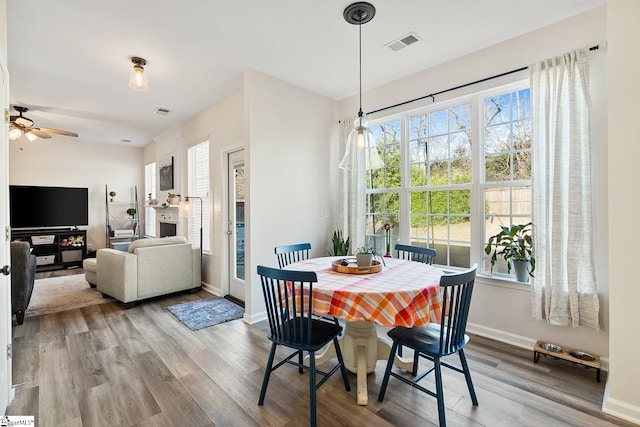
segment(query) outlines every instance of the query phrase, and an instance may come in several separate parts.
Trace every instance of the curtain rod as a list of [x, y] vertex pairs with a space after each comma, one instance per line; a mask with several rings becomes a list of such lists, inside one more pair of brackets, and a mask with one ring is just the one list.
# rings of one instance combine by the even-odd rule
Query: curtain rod
[[[460, 89], [494, 79], [526, 70], [528, 69], [528, 65], [520, 68], [505, 72], [495, 75], [461, 85], [436, 92], [416, 98], [396, 104], [368, 112], [367, 115], [376, 113], [411, 103], [428, 98], [432, 98], [433, 102], [435, 102], [435, 96]], [[589, 51], [599, 50], [599, 45], [589, 47]]]

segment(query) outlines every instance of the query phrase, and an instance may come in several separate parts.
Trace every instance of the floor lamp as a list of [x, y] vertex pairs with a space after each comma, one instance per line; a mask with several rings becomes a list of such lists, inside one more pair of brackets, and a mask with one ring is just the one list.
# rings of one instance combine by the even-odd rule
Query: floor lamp
[[185, 205], [185, 209], [188, 213], [190, 206], [190, 199], [197, 199], [199, 200], [201, 205], [200, 208], [200, 250], [201, 258], [202, 260], [203, 248], [203, 200], [201, 197], [193, 196], [186, 196], [184, 200]]

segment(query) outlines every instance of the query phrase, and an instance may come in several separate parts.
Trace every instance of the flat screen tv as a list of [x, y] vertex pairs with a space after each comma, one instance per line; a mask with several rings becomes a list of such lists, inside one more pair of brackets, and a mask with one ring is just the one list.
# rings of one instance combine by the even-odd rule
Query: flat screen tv
[[43, 228], [84, 226], [88, 225], [88, 188], [28, 186], [9, 185], [10, 205], [10, 224], [13, 229], [26, 228]]

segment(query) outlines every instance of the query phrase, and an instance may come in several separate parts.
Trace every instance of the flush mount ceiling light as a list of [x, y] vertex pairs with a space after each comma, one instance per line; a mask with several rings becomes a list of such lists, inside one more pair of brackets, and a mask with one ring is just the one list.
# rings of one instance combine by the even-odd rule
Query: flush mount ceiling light
[[359, 33], [359, 107], [358, 116], [354, 123], [354, 128], [348, 136], [345, 153], [343, 158], [339, 164], [339, 168], [348, 170], [371, 169], [382, 168], [384, 164], [378, 153], [373, 134], [367, 126], [367, 122], [363, 116], [362, 105], [362, 25], [372, 20], [376, 11], [374, 6], [367, 2], [356, 2], [346, 7], [343, 13], [344, 19], [351, 24], [358, 25]]
[[147, 76], [144, 70], [144, 66], [146, 65], [146, 60], [142, 58], [138, 57], [132, 57], [131, 62], [133, 63], [133, 67], [130, 73], [129, 88], [138, 91], [148, 91], [149, 89]]

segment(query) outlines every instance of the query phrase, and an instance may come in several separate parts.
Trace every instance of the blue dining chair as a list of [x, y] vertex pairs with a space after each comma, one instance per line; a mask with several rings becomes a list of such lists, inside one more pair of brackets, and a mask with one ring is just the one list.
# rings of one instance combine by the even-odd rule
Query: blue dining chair
[[399, 243], [395, 245], [396, 255], [397, 258], [410, 260], [427, 264], [432, 264], [437, 254], [436, 250], [431, 248], [416, 246], [401, 244]]
[[[473, 405], [478, 407], [478, 403], [463, 348], [469, 341], [469, 337], [465, 334], [468, 315], [476, 273], [477, 264], [470, 269], [460, 273], [442, 275], [440, 282], [442, 296], [441, 323], [430, 323], [426, 326], [413, 328], [397, 327], [388, 332], [388, 336], [392, 339], [393, 343], [380, 390], [378, 401], [383, 402], [390, 375], [413, 387], [436, 398], [437, 402], [440, 427], [446, 426], [444, 401], [441, 368], [443, 366], [464, 374]], [[420, 356], [433, 362], [433, 366], [419, 375], [414, 375], [411, 379], [392, 371], [396, 350], [399, 345], [403, 345], [412, 349]], [[436, 391], [434, 392], [418, 384], [425, 376], [435, 370]], [[442, 357], [450, 355], [458, 352], [461, 368], [441, 361]]]
[[311, 243], [301, 243], [299, 244], [295, 244], [279, 246], [275, 247], [275, 253], [278, 260], [279, 268], [282, 269], [286, 266], [292, 263], [305, 260], [309, 258], [309, 252], [311, 248]]
[[[311, 243], [302, 243], [298, 244], [294, 244], [278, 246], [274, 250], [278, 260], [279, 268], [282, 269], [292, 263], [309, 259], [309, 254], [311, 247]], [[321, 316], [320, 318], [334, 323], [339, 327], [339, 322], [337, 318], [333, 316]]]
[[[288, 363], [298, 367], [300, 374], [305, 369], [309, 370], [310, 404], [310, 426], [316, 426], [316, 391], [336, 372], [340, 369], [346, 390], [350, 392], [350, 386], [338, 340], [342, 328], [338, 325], [317, 319], [311, 316], [313, 309], [313, 298], [309, 298], [313, 291], [313, 284], [318, 282], [316, 272], [283, 270], [258, 265], [257, 272], [261, 278], [262, 288], [268, 318], [269, 328], [268, 338], [272, 343], [265, 371], [258, 404], [263, 405], [271, 372]], [[334, 345], [338, 362], [329, 372], [319, 371], [315, 365], [315, 353], [330, 342]], [[274, 358], [278, 344], [296, 350], [274, 366]], [[309, 367], [303, 364], [303, 352], [308, 352]], [[316, 375], [322, 375], [322, 379], [316, 383]], [[291, 360], [297, 355], [298, 363]]]
[[[425, 247], [402, 244], [398, 243], [395, 245], [396, 255], [397, 258], [418, 262], [431, 265], [436, 257], [437, 253], [435, 249]], [[414, 376], [417, 371], [419, 361], [418, 354], [414, 355], [413, 372]], [[402, 357], [402, 347], [401, 344], [398, 348], [398, 355]]]

